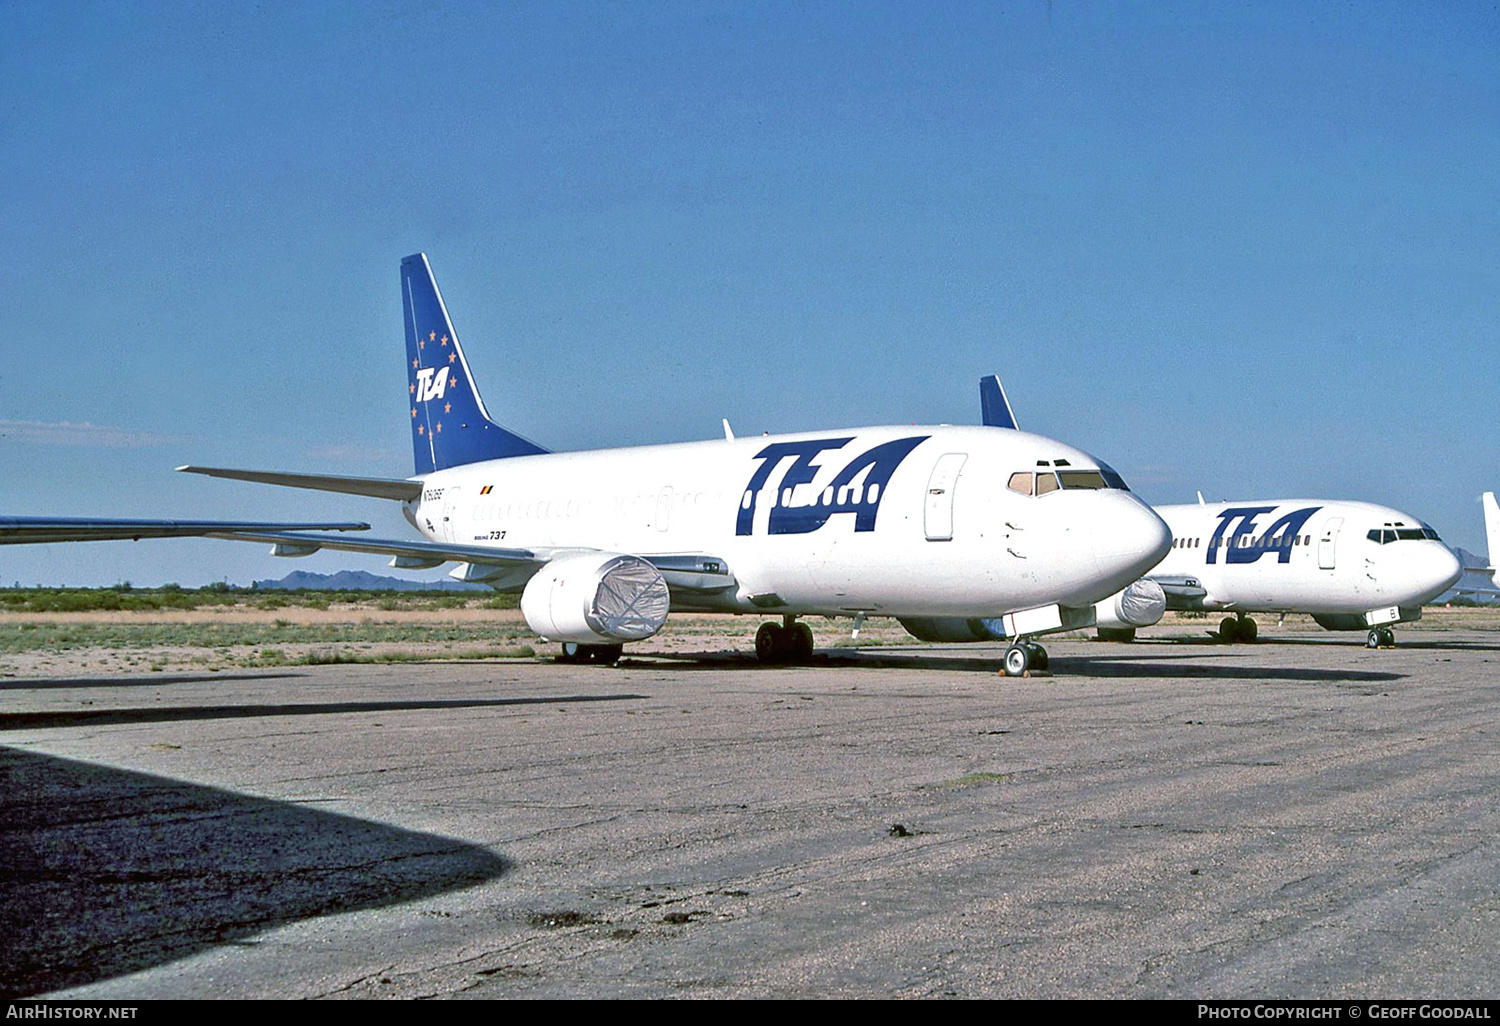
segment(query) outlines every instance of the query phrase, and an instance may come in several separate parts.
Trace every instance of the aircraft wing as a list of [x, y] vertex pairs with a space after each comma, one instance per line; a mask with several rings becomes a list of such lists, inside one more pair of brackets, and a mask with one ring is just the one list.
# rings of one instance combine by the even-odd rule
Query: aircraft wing
[[0, 517], [0, 544], [17, 544], [212, 536], [228, 531], [285, 531], [291, 538], [303, 531], [361, 531], [369, 529], [370, 524], [359, 522], [287, 523], [177, 520], [17, 517]]
[[1148, 575], [1148, 579], [1155, 581], [1162, 589], [1166, 597], [1168, 610], [1196, 610], [1202, 608], [1202, 604], [1208, 593], [1198, 579], [1190, 576], [1174, 576]]
[[[271, 543], [273, 554], [287, 556], [309, 555], [321, 549], [389, 555], [393, 567], [413, 569], [433, 568], [449, 561], [463, 564], [452, 576], [465, 581], [486, 582], [500, 590], [519, 588], [537, 570], [558, 555], [592, 550], [578, 547], [562, 548], [506, 548], [439, 542], [345, 537], [274, 530], [228, 530], [212, 532], [209, 536], [221, 539]], [[738, 585], [723, 559], [697, 554], [641, 556], [659, 569], [672, 591], [699, 594], [720, 592]]]

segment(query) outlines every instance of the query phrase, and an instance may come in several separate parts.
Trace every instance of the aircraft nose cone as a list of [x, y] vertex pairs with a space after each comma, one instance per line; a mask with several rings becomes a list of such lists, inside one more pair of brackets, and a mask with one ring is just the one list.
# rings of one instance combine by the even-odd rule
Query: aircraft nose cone
[[1431, 552], [1426, 555], [1423, 566], [1423, 575], [1427, 580], [1429, 591], [1428, 599], [1433, 598], [1452, 587], [1461, 578], [1463, 571], [1462, 563], [1455, 554], [1444, 546], [1434, 543]]
[[1095, 556], [1102, 574], [1119, 583], [1110, 591], [1122, 588], [1142, 576], [1159, 563], [1170, 549], [1172, 538], [1170, 528], [1149, 506], [1127, 493], [1110, 493], [1115, 502], [1095, 541]]

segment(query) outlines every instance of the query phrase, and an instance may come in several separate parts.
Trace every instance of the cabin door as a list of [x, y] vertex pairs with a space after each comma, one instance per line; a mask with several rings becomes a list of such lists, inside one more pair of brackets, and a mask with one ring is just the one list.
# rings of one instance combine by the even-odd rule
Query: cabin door
[[955, 485], [961, 469], [967, 458], [966, 454], [948, 453], [939, 458], [930, 477], [925, 497], [924, 522], [927, 541], [947, 541], [953, 538], [953, 513]]
[[1323, 569], [1335, 569], [1336, 542], [1344, 518], [1330, 518], [1325, 524], [1323, 533], [1320, 538], [1318, 551], [1319, 567]]

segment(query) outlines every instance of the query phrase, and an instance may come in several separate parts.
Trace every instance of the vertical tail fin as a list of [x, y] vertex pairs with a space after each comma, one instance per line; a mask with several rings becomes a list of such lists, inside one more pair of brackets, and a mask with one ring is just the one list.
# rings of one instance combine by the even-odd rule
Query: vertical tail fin
[[986, 426], [1014, 429], [1018, 428], [1014, 415], [998, 375], [991, 375], [980, 380], [980, 392], [982, 412], [982, 423]]
[[545, 449], [491, 421], [476, 387], [425, 254], [418, 254], [403, 259], [401, 269], [411, 421], [416, 473], [420, 475], [482, 460], [547, 453]]
[[1496, 494], [1492, 492], [1485, 492], [1482, 496], [1487, 543], [1487, 556], [1489, 568], [1497, 567], [1496, 559], [1500, 559], [1500, 505], [1497, 505]]

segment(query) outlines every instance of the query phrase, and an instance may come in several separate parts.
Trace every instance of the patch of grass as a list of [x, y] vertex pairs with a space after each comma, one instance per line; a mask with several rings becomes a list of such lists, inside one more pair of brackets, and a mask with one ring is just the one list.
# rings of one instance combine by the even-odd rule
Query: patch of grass
[[1002, 782], [1010, 779], [1010, 774], [983, 772], [972, 772], [955, 779], [944, 782], [936, 786], [945, 789], [954, 789], [972, 787], [989, 783]]

